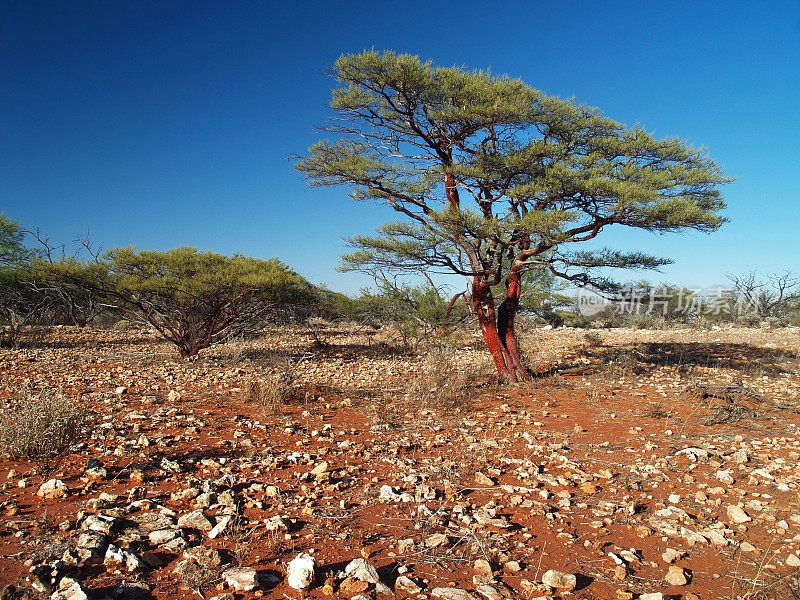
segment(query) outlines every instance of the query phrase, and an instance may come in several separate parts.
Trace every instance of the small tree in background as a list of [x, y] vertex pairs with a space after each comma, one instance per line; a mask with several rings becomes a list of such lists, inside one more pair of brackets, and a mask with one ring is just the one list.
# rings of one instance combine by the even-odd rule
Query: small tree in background
[[[102, 259], [100, 250], [94, 250], [88, 236], [74, 240], [80, 245], [80, 249], [70, 256], [66, 254], [64, 244], [55, 245], [51, 244], [49, 237], [44, 235], [38, 230], [32, 233], [38, 242], [38, 251], [32, 263], [42, 288], [52, 297], [57, 319], [79, 327], [84, 327], [90, 323], [98, 316], [108, 310], [95, 290], [76, 283], [80, 281], [99, 281], [105, 278], [107, 266]], [[88, 259], [81, 258], [88, 255]]]
[[24, 327], [48, 307], [52, 299], [38, 278], [32, 262], [37, 254], [24, 246], [25, 231], [15, 222], [0, 213], [0, 320], [3, 324], [0, 334], [0, 345], [8, 345], [16, 347]]
[[21, 226], [9, 218], [5, 215], [0, 213], [0, 267], [13, 267], [27, 262], [31, 256], [31, 251], [24, 246], [24, 241], [25, 233]]
[[0, 267], [0, 320], [4, 325], [0, 332], [0, 346], [6, 346], [17, 347], [20, 341], [20, 337], [25, 327], [38, 319], [53, 306], [54, 302], [46, 287], [41, 286], [41, 282], [37, 278], [36, 272], [29, 263], [14, 267]]
[[390, 324], [397, 330], [404, 346], [416, 352], [420, 344], [437, 334], [445, 333], [447, 326], [462, 322], [467, 318], [468, 313], [463, 303], [451, 303], [430, 280], [420, 285], [411, 285], [407, 283], [400, 283], [385, 276], [376, 276], [377, 291], [364, 290], [356, 300], [361, 318], [373, 319], [379, 323]]
[[[521, 360], [513, 324], [520, 307], [523, 274], [539, 270], [579, 284], [605, 287], [603, 267], [654, 269], [670, 261], [639, 253], [624, 253], [613, 250], [573, 250], [574, 246], [593, 239], [610, 226], [624, 226], [662, 233], [691, 229], [714, 232], [725, 220], [719, 215], [725, 204], [717, 187], [727, 181], [720, 167], [703, 153], [674, 138], [655, 139], [639, 127], [629, 128], [602, 116], [598, 110], [548, 96], [515, 79], [457, 68], [440, 68], [413, 56], [371, 52], [340, 56], [331, 74], [342, 85], [334, 89], [331, 105], [337, 117], [327, 129], [338, 139], [318, 142], [296, 166], [314, 184], [351, 186], [353, 198], [386, 202], [405, 219], [379, 227], [377, 236], [357, 236], [349, 241], [356, 251], [343, 257], [344, 267], [369, 272], [379, 269], [418, 274], [422, 272], [455, 274], [469, 278], [472, 305], [501, 380], [530, 377]], [[500, 285], [505, 297], [500, 301], [493, 290]]]
[[120, 310], [130, 319], [150, 325], [165, 339], [176, 345], [182, 357], [194, 356], [201, 350], [232, 336], [241, 335], [259, 327], [269, 318], [315, 300], [314, 288], [277, 259], [261, 260], [239, 255], [227, 256], [211, 252], [201, 252], [194, 248], [180, 247], [163, 252], [149, 251], [136, 251], [132, 248], [111, 249], [96, 268], [88, 268], [86, 264], [78, 264], [75, 269], [64, 269], [62, 278], [97, 293], [107, 303]]
[[737, 295], [737, 301], [746, 304], [759, 319], [763, 320], [770, 319], [779, 322], [797, 318], [800, 307], [800, 276], [788, 271], [780, 273], [759, 274], [756, 270], [742, 275], [727, 275]]

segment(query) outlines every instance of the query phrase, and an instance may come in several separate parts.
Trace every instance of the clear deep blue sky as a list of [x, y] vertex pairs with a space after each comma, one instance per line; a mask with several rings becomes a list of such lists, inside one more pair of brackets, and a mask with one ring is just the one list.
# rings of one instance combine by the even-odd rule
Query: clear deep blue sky
[[800, 3], [793, 1], [735, 2], [472, 2], [339, 2], [67, 1], [4, 0], [0, 5], [0, 210], [29, 229], [37, 227], [59, 241], [87, 233], [106, 248], [133, 244], [142, 250], [188, 245], [222, 252], [281, 258], [313, 282], [351, 293], [367, 282], [357, 275], [335, 273], [343, 236], [369, 232], [373, 226], [394, 216], [384, 209], [350, 200], [345, 189], [310, 189], [293, 168], [290, 155], [303, 152], [320, 136], [314, 127], [325, 119], [332, 81], [323, 74], [340, 54], [372, 48], [412, 53], [444, 66], [459, 65], [512, 75], [545, 92], [600, 107], [607, 116], [627, 124], [639, 123], [658, 136], [677, 136], [706, 149], [737, 181], [725, 187], [730, 223], [717, 233], [659, 237], [630, 230], [609, 231], [601, 241], [615, 247], [642, 249], [677, 261], [653, 279], [702, 286], [724, 283], [726, 272], [800, 270]]

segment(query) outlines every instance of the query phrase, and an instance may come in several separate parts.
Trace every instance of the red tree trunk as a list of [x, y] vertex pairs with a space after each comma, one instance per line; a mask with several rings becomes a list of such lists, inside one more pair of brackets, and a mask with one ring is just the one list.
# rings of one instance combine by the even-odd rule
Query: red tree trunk
[[497, 310], [498, 334], [503, 342], [508, 355], [510, 359], [509, 370], [517, 381], [530, 380], [530, 375], [523, 365], [521, 360], [519, 348], [514, 329], [515, 318], [518, 311], [521, 292], [521, 280], [518, 273], [512, 272], [507, 278], [506, 282], [507, 288], [506, 297]]
[[[502, 303], [500, 311], [495, 311], [494, 300], [490, 287], [486, 284], [476, 280], [472, 286], [472, 299], [473, 307], [478, 318], [481, 330], [496, 367], [499, 381], [521, 381], [531, 378], [520, 362], [518, 346], [513, 331], [513, 317], [516, 313], [508, 311], [507, 304], [508, 298]], [[519, 294], [517, 290], [516, 300], [518, 304]], [[510, 315], [512, 320], [507, 320]]]

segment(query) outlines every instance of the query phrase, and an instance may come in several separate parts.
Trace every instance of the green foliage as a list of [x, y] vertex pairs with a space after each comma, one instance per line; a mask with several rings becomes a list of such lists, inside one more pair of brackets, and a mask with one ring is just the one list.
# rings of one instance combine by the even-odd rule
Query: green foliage
[[261, 260], [239, 255], [227, 256], [211, 252], [201, 252], [194, 248], [180, 247], [163, 252], [151, 251], [136, 251], [132, 248], [113, 248], [97, 265], [77, 264], [60, 276], [93, 291], [131, 318], [147, 323], [176, 346], [184, 357], [195, 355], [200, 350], [231, 336], [240, 335], [257, 327], [267, 318], [289, 313], [293, 307], [311, 304], [316, 298], [313, 287], [277, 259]]
[[55, 318], [72, 325], [83, 327], [94, 321], [97, 316], [109, 310], [96, 290], [80, 285], [80, 281], [106, 281], [108, 277], [108, 265], [99, 259], [89, 260], [80, 260], [74, 256], [64, 256], [56, 258], [47, 255], [34, 259], [32, 265], [43, 287], [53, 299]]
[[[385, 202], [403, 216], [404, 221], [382, 225], [374, 236], [356, 236], [348, 241], [354, 251], [343, 256], [343, 268], [372, 274], [390, 272], [456, 274], [470, 279], [473, 306], [501, 377], [526, 378], [514, 338], [514, 318], [519, 305], [520, 279], [526, 272], [540, 271], [580, 284], [611, 288], [607, 268], [656, 269], [670, 261], [638, 252], [624, 253], [613, 249], [575, 250], [574, 246], [595, 238], [609, 226], [623, 226], [661, 233], [685, 230], [714, 231], [724, 223], [721, 213], [725, 206], [719, 187], [730, 180], [706, 154], [675, 138], [656, 139], [638, 126], [630, 128], [603, 116], [597, 109], [546, 95], [513, 78], [456, 67], [437, 67], [414, 56], [370, 51], [340, 56], [331, 73], [338, 83], [330, 104], [337, 117], [327, 129], [336, 139], [319, 141], [295, 165], [315, 186], [347, 185], [354, 199]], [[508, 292], [499, 306], [491, 287], [500, 285]]]
[[46, 289], [42, 286], [32, 262], [37, 254], [24, 246], [25, 231], [15, 222], [9, 219], [4, 215], [0, 215], [0, 327], [0, 346], [17, 346], [24, 327], [41, 313], [51, 304], [51, 298]]
[[554, 326], [562, 324], [566, 316], [570, 314], [570, 309], [574, 303], [574, 297], [565, 293], [568, 288], [567, 284], [548, 271], [528, 271], [522, 276], [521, 311], [532, 313], [541, 319]]
[[314, 316], [325, 321], [341, 322], [344, 321], [360, 321], [363, 315], [357, 301], [343, 293], [331, 291], [324, 286], [318, 286], [316, 289], [316, 301], [314, 307]]
[[24, 241], [25, 233], [20, 225], [10, 219], [3, 214], [0, 214], [0, 268], [5, 268], [25, 264], [30, 257], [31, 251], [24, 246]]
[[[331, 105], [339, 119], [330, 129], [339, 139], [319, 142], [296, 165], [315, 185], [350, 185], [354, 198], [386, 201], [410, 220], [382, 227], [375, 237], [358, 236], [349, 241], [357, 251], [344, 257], [345, 268], [362, 269], [390, 266], [412, 270], [421, 268], [481, 277], [499, 283], [500, 262], [510, 255], [515, 271], [547, 268], [553, 273], [579, 282], [590, 281], [588, 274], [604, 267], [655, 268], [667, 262], [640, 253], [626, 254], [610, 250], [573, 252], [561, 246], [590, 240], [611, 224], [662, 232], [690, 229], [713, 231], [724, 222], [719, 184], [729, 181], [710, 158], [675, 138], [655, 139], [639, 127], [628, 128], [607, 118], [596, 109], [546, 95], [517, 80], [481, 71], [436, 67], [413, 56], [371, 52], [340, 57], [332, 74], [342, 85], [333, 90]], [[461, 202], [461, 196], [474, 200], [472, 209]], [[452, 186], [445, 186], [446, 177], [452, 177]]]
[[455, 303], [451, 306], [449, 300], [443, 297], [439, 289], [429, 282], [416, 286], [405, 283], [398, 283], [387, 278], [378, 278], [376, 292], [365, 288], [355, 302], [359, 320], [370, 320], [377, 324], [388, 324], [396, 329], [404, 346], [416, 350], [421, 343], [438, 333], [445, 334], [468, 315], [463, 302]]

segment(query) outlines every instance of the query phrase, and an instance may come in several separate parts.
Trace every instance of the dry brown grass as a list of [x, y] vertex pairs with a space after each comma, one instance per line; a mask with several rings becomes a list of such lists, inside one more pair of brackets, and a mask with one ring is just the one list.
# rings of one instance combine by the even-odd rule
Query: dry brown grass
[[445, 348], [433, 348], [426, 356], [422, 372], [410, 382], [407, 388], [407, 395], [409, 400], [419, 407], [444, 410], [464, 407], [469, 404], [472, 397], [470, 385], [471, 376], [460, 368], [453, 351]]
[[285, 406], [291, 397], [292, 393], [292, 382], [286, 378], [279, 375], [272, 378], [247, 380], [239, 392], [239, 400], [246, 403], [255, 404], [271, 414], [280, 412]]
[[71, 447], [83, 438], [88, 421], [85, 411], [63, 396], [49, 391], [35, 396], [25, 392], [13, 403], [0, 418], [0, 448], [13, 459], [35, 465], [38, 474], [45, 477], [56, 469]]

